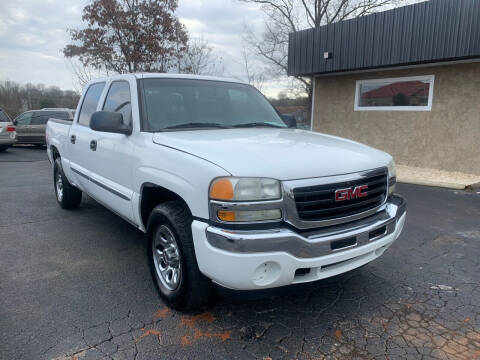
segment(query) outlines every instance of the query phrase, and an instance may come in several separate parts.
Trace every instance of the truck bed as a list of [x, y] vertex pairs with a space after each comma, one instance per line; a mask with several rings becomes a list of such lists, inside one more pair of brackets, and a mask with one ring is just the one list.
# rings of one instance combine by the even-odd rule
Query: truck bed
[[50, 118], [47, 123], [46, 134], [46, 138], [49, 160], [53, 162], [51, 151], [51, 147], [54, 146], [64, 157], [68, 158], [68, 139], [72, 123], [73, 122], [54, 118]]

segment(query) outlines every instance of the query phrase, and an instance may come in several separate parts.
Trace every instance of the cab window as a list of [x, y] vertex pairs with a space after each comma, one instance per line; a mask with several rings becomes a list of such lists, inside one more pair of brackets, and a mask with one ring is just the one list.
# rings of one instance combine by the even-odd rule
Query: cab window
[[91, 116], [96, 110], [98, 102], [103, 90], [105, 83], [94, 83], [88, 88], [83, 101], [80, 111], [78, 121], [79, 125], [89, 126]]
[[131, 112], [132, 114], [131, 100], [130, 87], [128, 82], [124, 81], [114, 81], [111, 85], [107, 95], [105, 101], [103, 108], [104, 111], [116, 112], [121, 113], [123, 117], [123, 121], [125, 125], [130, 125], [131, 121]]

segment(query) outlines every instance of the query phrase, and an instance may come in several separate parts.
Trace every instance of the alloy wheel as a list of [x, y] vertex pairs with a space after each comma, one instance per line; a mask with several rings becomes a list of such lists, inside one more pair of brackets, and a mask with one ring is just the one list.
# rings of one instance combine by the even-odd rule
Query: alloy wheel
[[63, 196], [63, 182], [61, 173], [58, 170], [56, 177], [55, 184], [56, 188], [57, 198], [59, 202], [62, 202]]
[[162, 283], [168, 290], [173, 291], [179, 286], [182, 274], [180, 253], [176, 237], [167, 225], [162, 225], [157, 229], [152, 242], [152, 251], [155, 268], [158, 277]]

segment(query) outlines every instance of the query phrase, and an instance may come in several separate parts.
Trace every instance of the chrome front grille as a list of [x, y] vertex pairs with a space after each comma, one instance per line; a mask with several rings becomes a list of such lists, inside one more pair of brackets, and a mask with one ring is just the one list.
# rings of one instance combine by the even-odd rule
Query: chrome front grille
[[[376, 208], [383, 204], [386, 198], [388, 190], [388, 172], [386, 168], [370, 171], [359, 176], [352, 176], [350, 180], [347, 175], [344, 181], [329, 183], [325, 183], [293, 188], [292, 191], [298, 218], [303, 221], [325, 221], [335, 219], [352, 217], [358, 214], [364, 213]], [[366, 196], [338, 201], [335, 200], [335, 190], [353, 188], [362, 185], [367, 185]]]

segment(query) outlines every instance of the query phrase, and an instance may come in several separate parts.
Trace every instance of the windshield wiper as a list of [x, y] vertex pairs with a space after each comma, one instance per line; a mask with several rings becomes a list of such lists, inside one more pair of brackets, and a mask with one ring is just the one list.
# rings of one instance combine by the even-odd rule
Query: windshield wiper
[[250, 123], [246, 123], [233, 125], [233, 127], [241, 128], [242, 127], [269, 127], [280, 128], [284, 128], [284, 126], [272, 124], [273, 123], [263, 122], [252, 122]]
[[187, 128], [198, 128], [207, 127], [222, 128], [226, 128], [228, 127], [217, 123], [211, 123], [193, 122], [189, 122], [191, 123], [186, 123], [175, 125], [170, 126], [163, 128], [163, 130], [168, 129]]

